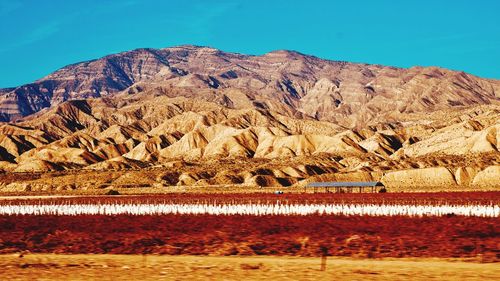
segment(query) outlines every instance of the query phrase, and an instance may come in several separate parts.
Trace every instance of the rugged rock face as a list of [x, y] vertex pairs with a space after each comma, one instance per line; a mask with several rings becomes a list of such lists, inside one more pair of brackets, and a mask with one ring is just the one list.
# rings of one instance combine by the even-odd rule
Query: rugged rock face
[[496, 187], [496, 188], [500, 187], [500, 180], [499, 182], [500, 174], [500, 166], [496, 165], [497, 166], [490, 166], [485, 169], [477, 174], [474, 178], [472, 184], [477, 186], [481, 186], [488, 185], [492, 187]]
[[[34, 83], [11, 89], [0, 90], [0, 118], [11, 123], [0, 123], [0, 169], [8, 173], [84, 169], [88, 171], [98, 171], [153, 168], [163, 170], [147, 181], [167, 185], [220, 185], [301, 186], [312, 180], [379, 180], [383, 177], [388, 182], [407, 182], [416, 186], [433, 185], [483, 186], [495, 180], [496, 170], [489, 167], [500, 163], [500, 82], [435, 67], [406, 69], [331, 61], [288, 51], [278, 51], [259, 56], [226, 53], [211, 48], [183, 46], [158, 50], [140, 49], [65, 67]], [[122, 177], [118, 184], [134, 178]], [[97, 186], [110, 183], [99, 180]]]
[[370, 121], [395, 121], [399, 113], [427, 112], [454, 107], [488, 104], [498, 104], [500, 96], [500, 85], [498, 81], [483, 79], [461, 72], [456, 72], [434, 67], [425, 68], [417, 67], [406, 69], [325, 60], [291, 51], [276, 51], [260, 56], [250, 56], [223, 52], [212, 48], [189, 46], [161, 49], [140, 49], [104, 57], [100, 59], [67, 66], [31, 84], [0, 91], [0, 115], [3, 121], [15, 120], [68, 100], [111, 96], [126, 89], [131, 94], [150, 89], [171, 97], [175, 96], [196, 97], [232, 108], [261, 108], [280, 111], [296, 115], [304, 114], [320, 120], [330, 121], [350, 127], [364, 125]]
[[390, 172], [386, 174], [381, 179], [385, 186], [389, 187], [396, 186], [404, 185], [412, 187], [431, 186], [454, 186], [457, 184], [453, 175], [447, 168], [443, 167], [434, 167], [436, 168], [414, 169]]

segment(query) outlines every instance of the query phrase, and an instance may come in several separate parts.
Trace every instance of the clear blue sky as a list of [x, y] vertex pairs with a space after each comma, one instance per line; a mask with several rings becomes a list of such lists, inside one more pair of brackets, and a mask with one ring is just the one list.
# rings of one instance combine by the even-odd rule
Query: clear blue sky
[[68, 64], [101, 57], [108, 54], [143, 47], [159, 48], [185, 44], [204, 45], [228, 51], [249, 54], [260, 54], [279, 49], [288, 49], [329, 59], [408, 67], [416, 65], [434, 65], [468, 72], [479, 76], [500, 79], [500, 0], [434, 0], [352, 1], [234, 0], [150, 0], [91, 0], [87, 1], [65, 0], [0, 0], [0, 87], [14, 86], [33, 81]]

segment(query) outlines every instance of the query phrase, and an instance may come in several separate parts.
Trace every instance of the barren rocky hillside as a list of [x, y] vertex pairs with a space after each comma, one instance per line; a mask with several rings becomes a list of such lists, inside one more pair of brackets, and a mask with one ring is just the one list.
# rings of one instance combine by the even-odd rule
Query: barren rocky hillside
[[[290, 51], [278, 51], [259, 56], [226, 53], [212, 48], [183, 46], [158, 50], [139, 49], [65, 67], [31, 84], [0, 91], [0, 157], [0, 168], [4, 171], [0, 185], [6, 190], [93, 188], [114, 185], [149, 185], [159, 186], [182, 185], [300, 186], [314, 180], [384, 180], [388, 185], [425, 186], [464, 186], [493, 188], [500, 185], [500, 154], [497, 147], [500, 142], [500, 81], [483, 79], [464, 73], [433, 67], [416, 67], [407, 69], [324, 60]], [[63, 171], [57, 179], [45, 180], [41, 173], [49, 171]], [[19, 182], [11, 172], [32, 172], [32, 177]], [[81, 175], [93, 174], [92, 181], [81, 181], [72, 176], [77, 169]]]

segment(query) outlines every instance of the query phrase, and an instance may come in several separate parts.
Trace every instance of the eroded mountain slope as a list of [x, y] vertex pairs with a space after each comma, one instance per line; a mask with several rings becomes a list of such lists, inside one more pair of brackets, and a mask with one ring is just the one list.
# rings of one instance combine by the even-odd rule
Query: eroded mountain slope
[[[312, 180], [384, 180], [388, 183], [427, 185], [495, 186], [500, 158], [498, 147], [500, 136], [500, 82], [435, 67], [405, 69], [325, 60], [289, 51], [278, 51], [259, 56], [232, 54], [209, 48], [188, 46], [157, 50], [140, 49], [68, 66], [32, 84], [0, 91], [0, 115], [3, 120], [17, 120], [0, 124], [0, 168], [4, 173], [0, 184], [7, 189], [27, 189], [11, 180], [11, 173], [33, 173], [33, 177], [48, 171], [63, 171], [59, 180], [34, 179], [29, 189], [78, 188], [134, 184], [134, 176], [124, 177], [130, 170], [153, 171], [150, 177], [141, 177], [141, 185], [184, 185], [301, 186]], [[67, 176], [77, 171], [100, 171], [109, 175], [94, 182], [63, 184]]]

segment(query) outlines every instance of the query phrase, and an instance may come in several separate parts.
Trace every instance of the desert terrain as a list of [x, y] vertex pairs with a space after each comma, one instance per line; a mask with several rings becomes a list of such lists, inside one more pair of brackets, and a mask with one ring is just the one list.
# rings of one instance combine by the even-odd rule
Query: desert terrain
[[[402, 68], [327, 60], [283, 49], [258, 56], [224, 52], [213, 48], [187, 45], [161, 49], [139, 49], [68, 65], [32, 83], [0, 90], [0, 276], [15, 279], [134, 279], [266, 279], [270, 278], [311, 280], [337, 278], [354, 280], [443, 279], [473, 280], [498, 279], [500, 232], [500, 81], [436, 67]], [[328, 181], [381, 181], [385, 193], [313, 193], [307, 184]], [[326, 270], [321, 270], [321, 263], [326, 257]]]
[[272, 278], [291, 280], [314, 280], [326, 278], [337, 278], [353, 280], [422, 280], [426, 279], [447, 280], [493, 280], [498, 278], [500, 223], [497, 211], [489, 216], [465, 215], [451, 213], [418, 215], [332, 215], [317, 213], [302, 215], [283, 214], [275, 215], [172, 214], [156, 215], [126, 214], [105, 215], [23, 214], [5, 214], [4, 208], [54, 206], [56, 210], [89, 206], [116, 206], [124, 209], [130, 206], [156, 206], [167, 203], [184, 205], [188, 208], [197, 208], [192, 204], [217, 204], [212, 206], [243, 206], [250, 203], [287, 205], [302, 204], [325, 206], [329, 204], [360, 204], [364, 206], [413, 206], [425, 208], [432, 206], [499, 207], [500, 192], [384, 193], [317, 194], [287, 193], [280, 195], [269, 193], [247, 193], [177, 193], [166, 195], [153, 194], [146, 196], [7, 196], [0, 199], [0, 274], [4, 277], [15, 280], [68, 280], [119, 280], [132, 278], [177, 280], [192, 279], [215, 280], [241, 278], [248, 280], [262, 280]]
[[159, 190], [178, 187], [232, 187], [250, 188], [261, 187], [302, 187], [313, 181], [382, 181], [388, 188], [398, 191], [446, 190], [494, 190], [499, 188], [500, 166], [499, 139], [500, 81], [435, 67], [414, 67], [409, 69], [326, 60], [292, 51], [276, 51], [260, 56], [227, 53], [212, 48], [192, 46], [181, 46], [163, 49], [139, 49], [67, 66], [31, 84], [0, 90], [0, 175], [0, 192], [58, 192], [78, 190], [99, 190], [105, 188], [150, 188]]
[[325, 279], [348, 280], [492, 280], [497, 278], [500, 274], [497, 264], [487, 263], [482, 264], [466, 262], [456, 259], [387, 259], [365, 260], [345, 258], [327, 258], [325, 270], [321, 270], [321, 258], [293, 257], [228, 257], [182, 256], [135, 255], [65, 255], [43, 254], [27, 254], [20, 258], [19, 255], [0, 255], [0, 274], [10, 280], [61, 280], [128, 280], [132, 279], [151, 280], [214, 280], [229, 279], [262, 280], [276, 279], [283, 280], [321, 280]]

